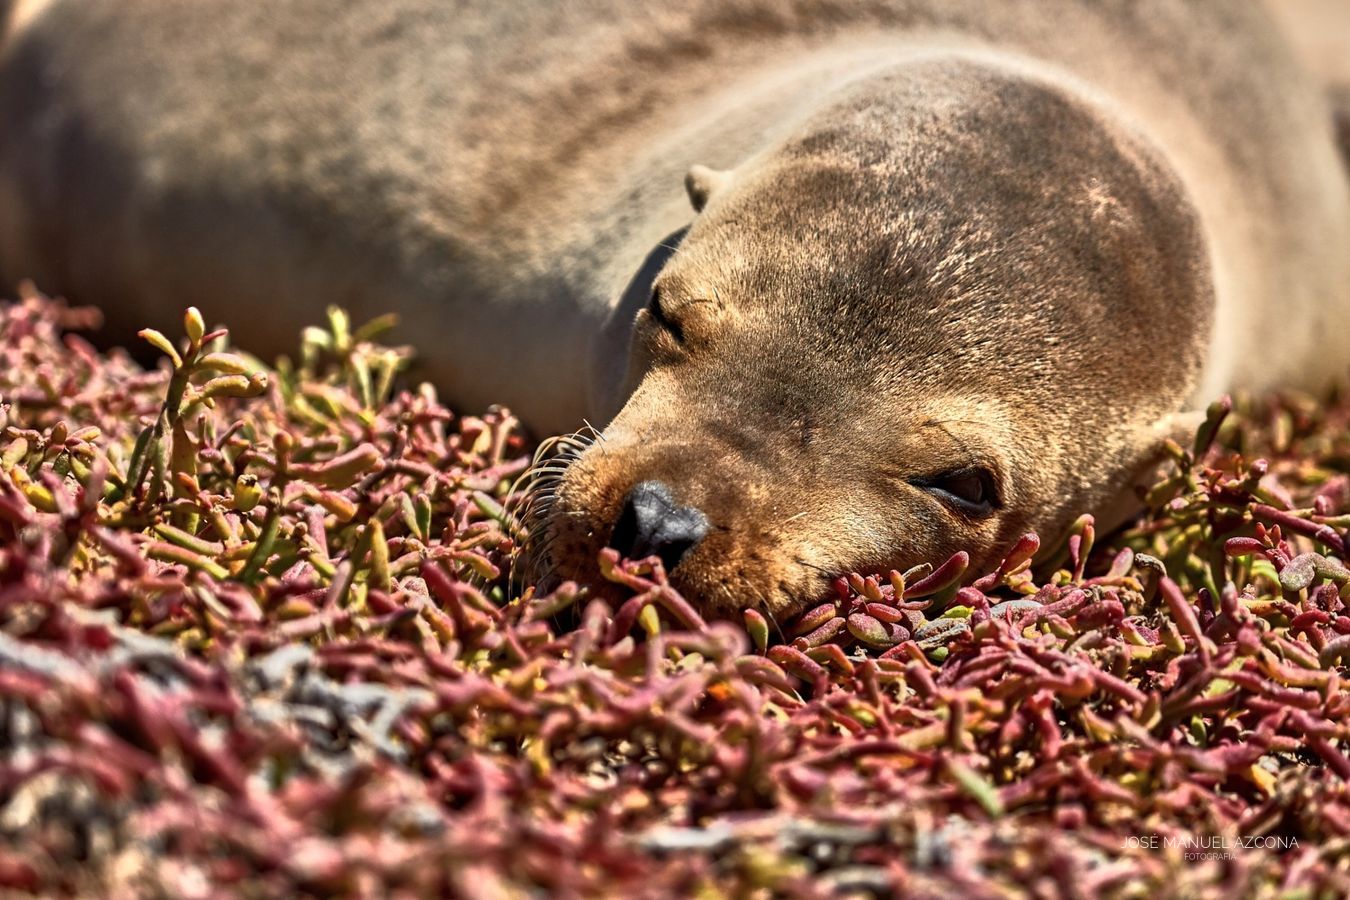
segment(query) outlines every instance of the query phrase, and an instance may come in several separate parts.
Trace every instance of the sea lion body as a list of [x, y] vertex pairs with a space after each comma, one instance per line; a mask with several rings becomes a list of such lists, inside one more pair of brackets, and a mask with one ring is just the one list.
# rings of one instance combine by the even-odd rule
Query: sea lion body
[[[572, 575], [624, 526], [650, 551], [671, 509], [696, 510], [705, 527], [669, 560], [691, 594], [783, 610], [820, 587], [817, 572], [886, 567], [970, 544], [986, 557], [1022, 528], [1062, 529], [1071, 512], [1103, 507], [1147, 460], [1171, 420], [1226, 389], [1317, 386], [1344, 367], [1350, 330], [1350, 190], [1327, 102], [1257, 3], [917, 0], [836, 3], [781, 0], [675, 0], [647, 9], [619, 0], [566, 3], [263, 2], [47, 0], [17, 15], [0, 54], [0, 274], [101, 305], [124, 328], [164, 320], [190, 302], [231, 325], [245, 345], [281, 348], [329, 302], [366, 317], [395, 308], [430, 377], [462, 408], [504, 401], [542, 432], [614, 420], [605, 442], [583, 456], [560, 489], [549, 558]], [[952, 446], [993, 441], [960, 490], [997, 495], [991, 509], [950, 515], [914, 492], [953, 455], [923, 429], [942, 428]], [[670, 306], [637, 317], [657, 284]], [[904, 435], [882, 441], [881, 421]]]

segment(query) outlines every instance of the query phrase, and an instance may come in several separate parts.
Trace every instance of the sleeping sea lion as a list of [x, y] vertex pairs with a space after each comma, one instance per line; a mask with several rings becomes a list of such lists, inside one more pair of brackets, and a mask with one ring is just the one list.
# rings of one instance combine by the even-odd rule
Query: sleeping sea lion
[[396, 309], [429, 377], [461, 408], [503, 401], [540, 432], [573, 429], [585, 419], [604, 429], [555, 484], [541, 542], [554, 575], [592, 581], [599, 548], [662, 558], [675, 585], [713, 614], [756, 605], [780, 615], [821, 594], [835, 572], [897, 569], [966, 548], [977, 570], [1029, 528], [1053, 538], [1080, 512], [1111, 510], [1169, 436], [1190, 430], [1205, 402], [1224, 390], [1319, 386], [1342, 369], [1350, 343], [1350, 185], [1325, 87], [1305, 71], [1259, 2], [1169, 0], [673, 0], [650, 6], [619, 0], [569, 2], [26, 0], [10, 12], [0, 63], [0, 274], [105, 307], [115, 325], [154, 324], [195, 303], [253, 347], [275, 349], [331, 302], [365, 316]]

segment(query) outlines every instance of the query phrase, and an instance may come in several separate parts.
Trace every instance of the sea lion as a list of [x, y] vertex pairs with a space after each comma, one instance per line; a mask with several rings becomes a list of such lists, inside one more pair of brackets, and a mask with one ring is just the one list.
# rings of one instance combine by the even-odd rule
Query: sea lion
[[3, 272], [105, 307], [116, 321], [141, 325], [195, 302], [255, 345], [270, 332], [287, 338], [331, 301], [365, 316], [396, 308], [430, 375], [462, 407], [505, 401], [540, 431], [605, 426], [552, 489], [540, 544], [553, 574], [593, 582], [600, 548], [662, 558], [675, 585], [715, 614], [755, 605], [781, 615], [822, 592], [835, 572], [894, 568], [968, 549], [977, 569], [1028, 528], [1053, 537], [1079, 512], [1106, 510], [1207, 400], [1225, 389], [1317, 385], [1342, 368], [1350, 333], [1350, 185], [1335, 143], [1330, 105], [1257, 2], [1034, 0], [669, 0], [651, 8], [618, 0], [506, 3], [153, 0], [50, 0], [32, 5], [0, 48], [0, 262]]

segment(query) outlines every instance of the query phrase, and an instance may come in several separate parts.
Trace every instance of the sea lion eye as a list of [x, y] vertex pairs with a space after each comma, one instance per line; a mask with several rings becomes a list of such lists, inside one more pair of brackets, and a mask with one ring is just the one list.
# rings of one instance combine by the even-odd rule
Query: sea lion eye
[[660, 286], [655, 286], [652, 290], [648, 306], [648, 310], [657, 324], [668, 332], [678, 343], [683, 343], [684, 339], [683, 331], [679, 323], [668, 315], [663, 307]]
[[999, 504], [996, 482], [991, 472], [985, 468], [974, 466], [952, 470], [933, 476], [916, 479], [910, 483], [931, 493], [945, 503], [968, 515], [979, 516], [990, 515]]

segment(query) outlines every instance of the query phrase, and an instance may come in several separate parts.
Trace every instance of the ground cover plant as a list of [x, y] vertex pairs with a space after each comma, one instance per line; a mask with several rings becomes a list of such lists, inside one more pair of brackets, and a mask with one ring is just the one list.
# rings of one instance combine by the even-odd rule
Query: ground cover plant
[[265, 368], [188, 313], [183, 336], [145, 335], [165, 356], [155, 370], [94, 350], [78, 333], [94, 316], [32, 294], [0, 311], [0, 879], [6, 890], [104, 896], [736, 895], [1077, 896], [1338, 896], [1350, 891], [1350, 619], [1345, 541], [1350, 518], [1350, 402], [1340, 396], [1215, 404], [1192, 447], [1177, 446], [1139, 521], [1109, 537], [1082, 518], [1064, 548], [1030, 567], [1040, 541], [1027, 535], [994, 572], [971, 573], [962, 554], [931, 570], [838, 578], [834, 594], [791, 621], [705, 622], [652, 565], [603, 557], [596, 563], [632, 597], [612, 609], [566, 585], [542, 594], [507, 578], [523, 535], [511, 496], [533, 448], [507, 411], [447, 411], [429, 387], [399, 387], [404, 351], [375, 344], [380, 324], [355, 329], [340, 312], [306, 334], [295, 363]]

